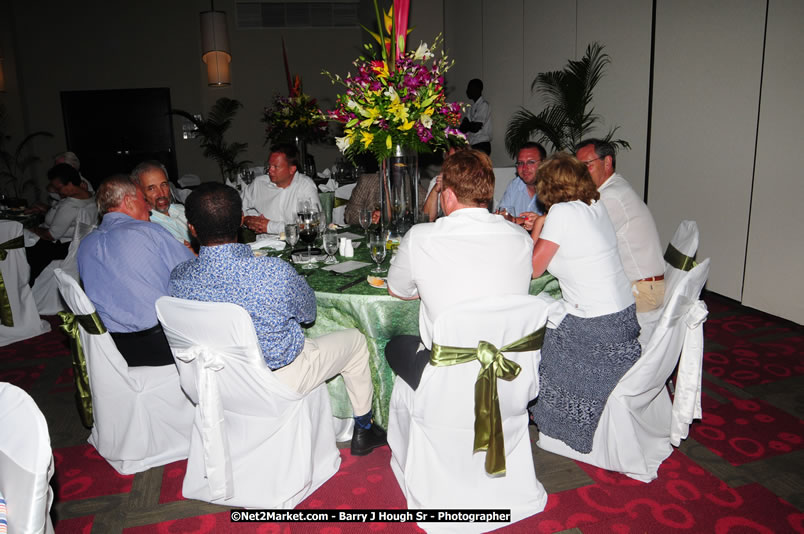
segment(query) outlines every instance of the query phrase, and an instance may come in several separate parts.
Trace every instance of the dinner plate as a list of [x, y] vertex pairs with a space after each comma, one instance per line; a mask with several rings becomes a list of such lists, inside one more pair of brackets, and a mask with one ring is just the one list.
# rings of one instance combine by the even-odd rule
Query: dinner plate
[[373, 287], [380, 289], [387, 289], [387, 283], [385, 278], [368, 275], [367, 278], [367, 282]]

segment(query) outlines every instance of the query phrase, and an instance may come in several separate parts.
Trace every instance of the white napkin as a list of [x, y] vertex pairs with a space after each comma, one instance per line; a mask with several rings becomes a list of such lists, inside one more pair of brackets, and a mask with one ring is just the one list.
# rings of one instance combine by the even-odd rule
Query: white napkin
[[350, 260], [337, 264], [328, 266], [322, 268], [322, 270], [333, 271], [340, 273], [346, 273], [370, 265], [369, 263], [365, 262]]
[[317, 173], [318, 178], [330, 179], [332, 175], [332, 171], [328, 168], [326, 168], [322, 171]]
[[[340, 238], [344, 238], [351, 239], [353, 242], [364, 238], [366, 236], [362, 235], [356, 234], [352, 232], [343, 232], [338, 234], [339, 239]], [[352, 243], [355, 248], [358, 246], [358, 243]]]
[[249, 244], [253, 251], [254, 250], [265, 248], [269, 248], [280, 251], [284, 249], [286, 245], [285, 242], [280, 240], [278, 236], [274, 235], [262, 234], [264, 235], [256, 240], [256, 241]]
[[[321, 192], [335, 192], [338, 187], [338, 183], [334, 179], [330, 177], [326, 183], [318, 186], [318, 187]], [[323, 171], [329, 173], [329, 169]], [[319, 173], [320, 177], [323, 173]]]

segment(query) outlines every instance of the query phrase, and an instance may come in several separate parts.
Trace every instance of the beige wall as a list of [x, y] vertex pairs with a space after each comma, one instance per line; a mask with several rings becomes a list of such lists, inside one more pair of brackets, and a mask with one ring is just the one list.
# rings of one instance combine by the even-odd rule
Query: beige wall
[[804, 107], [802, 101], [804, 82], [804, 49], [800, 38], [804, 33], [804, 4], [799, 0], [774, 0], [769, 4], [768, 25], [757, 147], [744, 285], [742, 301], [746, 304], [804, 324], [804, 279], [801, 275], [804, 264], [804, 210], [801, 203], [804, 198], [804, 182], [801, 171], [801, 129], [804, 122]]

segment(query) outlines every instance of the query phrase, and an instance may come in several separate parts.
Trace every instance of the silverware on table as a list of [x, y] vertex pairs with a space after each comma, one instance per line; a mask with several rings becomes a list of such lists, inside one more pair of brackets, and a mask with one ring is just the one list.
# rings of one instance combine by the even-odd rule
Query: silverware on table
[[362, 277], [358, 277], [357, 279], [353, 280], [348, 283], [341, 286], [336, 289], [336, 291], [341, 292], [362, 282], [365, 279]]

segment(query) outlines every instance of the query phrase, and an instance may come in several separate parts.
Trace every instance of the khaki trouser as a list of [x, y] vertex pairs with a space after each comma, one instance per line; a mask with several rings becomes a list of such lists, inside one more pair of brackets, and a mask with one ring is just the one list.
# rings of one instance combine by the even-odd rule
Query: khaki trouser
[[343, 377], [355, 416], [365, 415], [372, 409], [373, 388], [369, 365], [369, 354], [365, 338], [357, 329], [348, 329], [329, 334], [313, 339], [306, 339], [302, 351], [292, 363], [274, 371], [274, 375], [285, 384], [300, 393], [305, 394], [311, 391], [321, 384], [339, 374]]
[[663, 304], [665, 291], [665, 280], [659, 280], [657, 281], [638, 281], [632, 283], [632, 292], [635, 298], [637, 312], [645, 312], [658, 308]]

